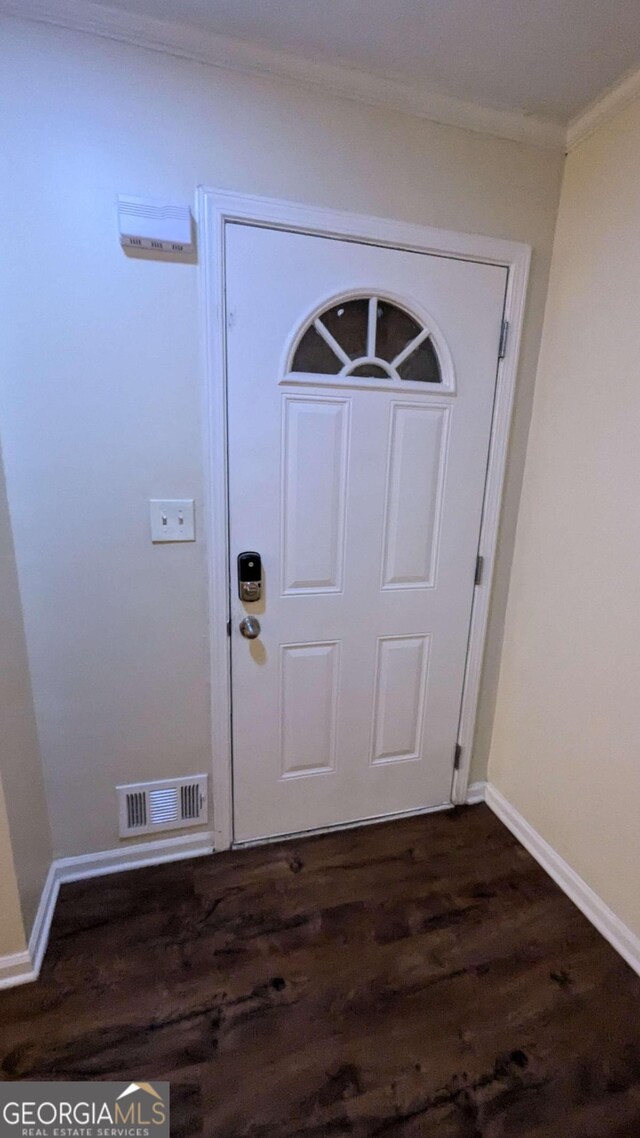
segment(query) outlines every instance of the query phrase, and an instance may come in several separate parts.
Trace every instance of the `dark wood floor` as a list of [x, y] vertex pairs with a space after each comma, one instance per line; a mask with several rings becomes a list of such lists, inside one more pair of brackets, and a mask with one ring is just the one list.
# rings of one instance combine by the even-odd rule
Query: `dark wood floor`
[[457, 1138], [640, 1138], [640, 978], [636, 977], [484, 806], [69, 884], [62, 889], [40, 982], [0, 993], [1, 1079], [170, 1079], [172, 1086], [172, 1134], [231, 1138], [378, 1136]]

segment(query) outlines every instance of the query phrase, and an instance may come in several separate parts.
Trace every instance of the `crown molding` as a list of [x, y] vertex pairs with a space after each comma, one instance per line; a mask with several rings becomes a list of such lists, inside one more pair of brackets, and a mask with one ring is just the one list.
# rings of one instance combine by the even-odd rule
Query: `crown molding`
[[186, 24], [138, 15], [87, 0], [0, 0], [0, 13], [88, 33], [234, 71], [284, 80], [330, 92], [335, 95], [373, 105], [381, 106], [443, 124], [556, 150], [564, 149], [565, 138], [564, 126], [542, 117], [488, 107], [449, 96], [430, 92], [399, 80], [340, 65], [322, 63], [210, 33]]
[[596, 129], [610, 120], [640, 96], [640, 69], [628, 73], [618, 82], [571, 120], [567, 128], [567, 150], [571, 151], [593, 133]]

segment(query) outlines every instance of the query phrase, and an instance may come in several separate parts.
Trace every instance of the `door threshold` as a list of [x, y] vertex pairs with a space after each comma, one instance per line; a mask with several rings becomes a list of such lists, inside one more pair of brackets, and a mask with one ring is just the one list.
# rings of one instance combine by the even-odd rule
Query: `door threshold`
[[425, 807], [419, 809], [380, 815], [308, 830], [292, 832], [286, 832], [275, 835], [240, 841], [233, 841], [231, 849], [242, 849], [325, 834], [349, 830], [362, 827], [453, 809], [455, 805], [452, 801], [437, 805]]

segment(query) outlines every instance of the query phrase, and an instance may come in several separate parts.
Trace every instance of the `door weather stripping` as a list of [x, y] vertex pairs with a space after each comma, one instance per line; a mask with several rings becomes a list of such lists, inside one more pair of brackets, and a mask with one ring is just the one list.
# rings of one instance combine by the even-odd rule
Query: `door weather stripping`
[[462, 747], [460, 743], [457, 743], [455, 748], [454, 757], [454, 761], [453, 766], [455, 771], [459, 770], [462, 752]]
[[506, 319], [502, 321], [498, 358], [503, 359], [506, 354], [509, 331], [510, 324]]
[[476, 561], [475, 575], [474, 580], [474, 584], [476, 587], [480, 585], [482, 581], [484, 561], [484, 557], [478, 554]]

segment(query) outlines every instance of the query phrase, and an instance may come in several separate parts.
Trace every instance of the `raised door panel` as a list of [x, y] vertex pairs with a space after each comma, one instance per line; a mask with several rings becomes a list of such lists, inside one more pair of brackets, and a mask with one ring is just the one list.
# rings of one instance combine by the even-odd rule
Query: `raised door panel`
[[282, 542], [283, 594], [341, 592], [343, 580], [345, 510], [350, 403], [346, 400], [332, 400], [319, 397], [285, 397], [283, 403], [282, 456]]
[[399, 636], [380, 638], [377, 645], [376, 676], [373, 735], [372, 764], [385, 763], [419, 759], [421, 755], [425, 696], [430, 637], [426, 634], [415, 636]]
[[334, 769], [336, 748], [336, 724], [340, 647], [339, 642], [282, 645], [280, 671], [281, 777], [288, 778], [329, 772]]
[[439, 529], [447, 452], [449, 407], [403, 403], [391, 404], [388, 443], [387, 478], [383, 542], [382, 589], [433, 587], [435, 583]]

